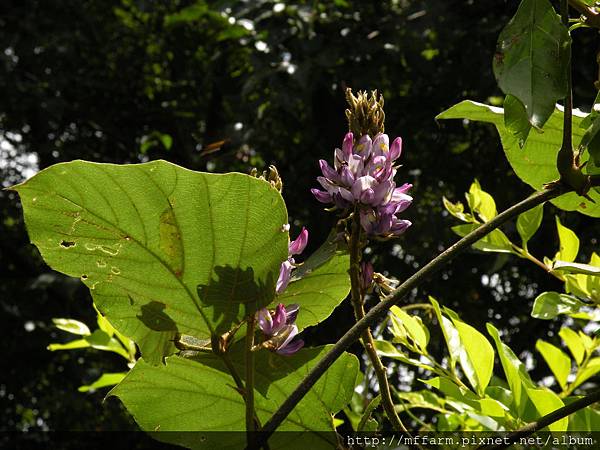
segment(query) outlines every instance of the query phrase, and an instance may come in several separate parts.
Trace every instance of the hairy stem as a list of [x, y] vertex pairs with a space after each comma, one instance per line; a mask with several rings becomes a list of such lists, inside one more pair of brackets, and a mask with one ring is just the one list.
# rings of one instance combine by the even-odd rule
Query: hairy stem
[[256, 449], [255, 443], [256, 429], [254, 405], [254, 354], [252, 350], [254, 345], [255, 323], [255, 318], [253, 314], [247, 320], [245, 356], [246, 376], [245, 394], [247, 443], [249, 449]]
[[529, 423], [518, 430], [507, 435], [502, 444], [498, 445], [483, 447], [490, 450], [507, 448], [515, 443], [519, 443], [520, 439], [529, 436], [535, 432], [544, 428], [551, 424], [576, 412], [596, 402], [600, 401], [600, 389], [586, 396], [546, 415], [534, 422]]
[[359, 321], [349, 330], [340, 339], [323, 358], [315, 366], [272, 416], [263, 428], [264, 433], [259, 437], [263, 439], [268, 438], [331, 365], [337, 360], [349, 346], [361, 336], [362, 332], [382, 317], [394, 305], [404, 298], [409, 292], [443, 267], [460, 253], [501, 225], [519, 214], [560, 195], [565, 192], [561, 184], [555, 184], [542, 191], [536, 193], [506, 210], [491, 220], [477, 228], [444, 251], [408, 279], [367, 313], [364, 318]]
[[[376, 352], [375, 343], [370, 328], [367, 327], [362, 333], [362, 343], [374, 369], [378, 382], [383, 405], [386, 415], [391, 423], [394, 430], [409, 433], [397, 414], [392, 400], [386, 370]], [[364, 305], [364, 293], [361, 287], [360, 276], [360, 265], [362, 249], [361, 246], [361, 229], [358, 209], [355, 209], [352, 223], [350, 239], [350, 262], [351, 298], [356, 320], [359, 321], [364, 318], [365, 314]]]

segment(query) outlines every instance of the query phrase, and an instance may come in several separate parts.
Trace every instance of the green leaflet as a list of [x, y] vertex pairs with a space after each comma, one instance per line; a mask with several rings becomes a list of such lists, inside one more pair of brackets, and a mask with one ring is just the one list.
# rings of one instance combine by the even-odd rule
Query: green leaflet
[[287, 221], [287, 212], [281, 195], [266, 182], [246, 175], [235, 173], [220, 175], [194, 172], [164, 161], [133, 165], [115, 165], [76, 161], [54, 165], [44, 170], [26, 182], [14, 187], [21, 197], [27, 227], [31, 239], [51, 267], [68, 275], [79, 277], [90, 289], [97, 306], [120, 332], [136, 341], [147, 361], [155, 364], [174, 351], [172, 340], [176, 332], [202, 338], [210, 337], [211, 331], [221, 333], [248, 314], [272, 301], [280, 264], [287, 256], [288, 235], [283, 226]]

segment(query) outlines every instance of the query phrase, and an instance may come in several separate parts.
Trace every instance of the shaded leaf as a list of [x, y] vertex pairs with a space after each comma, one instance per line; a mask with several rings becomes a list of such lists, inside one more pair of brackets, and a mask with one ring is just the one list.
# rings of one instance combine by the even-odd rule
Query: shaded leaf
[[543, 204], [541, 204], [519, 215], [516, 224], [517, 230], [522, 240], [523, 249], [527, 249], [527, 242], [531, 239], [538, 229], [541, 223], [543, 216]]
[[565, 97], [567, 85], [566, 68], [570, 58], [570, 39], [568, 31], [559, 18], [548, 0], [522, 0], [516, 13], [500, 34], [493, 63], [493, 69], [499, 85], [505, 94], [511, 94], [522, 102], [529, 121], [533, 126], [540, 128], [544, 125], [554, 110], [556, 101]]
[[550, 291], [538, 295], [534, 302], [531, 314], [532, 317], [539, 319], [547, 320], [552, 319], [561, 314], [570, 314], [578, 312], [585, 304], [573, 296]]

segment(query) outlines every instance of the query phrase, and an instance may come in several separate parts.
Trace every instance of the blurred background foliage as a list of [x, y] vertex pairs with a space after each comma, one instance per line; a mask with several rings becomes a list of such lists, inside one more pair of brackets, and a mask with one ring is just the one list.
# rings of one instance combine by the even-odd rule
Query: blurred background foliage
[[[518, 1], [477, 0], [275, 1], [5, 0], [0, 7], [0, 180], [5, 188], [54, 163], [76, 159], [117, 163], [132, 163], [162, 158], [198, 171], [246, 171], [275, 163], [283, 177], [293, 237], [303, 224], [310, 229], [309, 251], [318, 247], [335, 221], [309, 193], [318, 173], [317, 159], [329, 159], [346, 132], [344, 88], [379, 90], [386, 97], [386, 132], [404, 137], [404, 149], [397, 181], [413, 183], [415, 202], [406, 215], [415, 224], [401, 239], [372, 246], [369, 251], [376, 268], [402, 280], [457, 239], [449, 228], [456, 223], [444, 210], [441, 197], [459, 201], [475, 177], [495, 198], [500, 210], [528, 195], [531, 190], [512, 173], [492, 126], [454, 122], [438, 124], [433, 119], [439, 112], [465, 98], [498, 105], [503, 101], [490, 68], [497, 36], [517, 8]], [[79, 393], [76, 387], [94, 380], [102, 373], [127, 369], [119, 356], [90, 349], [68, 352], [48, 352], [47, 343], [68, 340], [69, 336], [53, 327], [51, 317], [72, 317], [94, 326], [95, 315], [88, 292], [80, 281], [49, 271], [27, 238], [17, 194], [0, 190], [0, 325], [5, 362], [0, 380], [0, 410], [3, 430], [101, 430], [132, 429], [136, 427], [115, 398], [102, 403], [104, 392]], [[560, 283], [524, 260], [470, 251], [409, 297], [408, 302], [424, 302], [429, 294], [460, 313], [463, 319], [483, 331], [486, 320], [508, 333], [504, 340], [530, 365], [538, 379], [548, 374], [547, 366], [530, 362], [535, 338], [553, 339], [560, 322], [530, 319], [531, 301], [544, 290], [560, 290]], [[597, 38], [594, 31], [583, 29], [575, 32], [575, 104], [585, 108], [595, 96]], [[309, 344], [332, 342], [352, 324], [351, 308], [344, 303], [323, 326], [306, 332]], [[591, 219], [574, 213], [557, 212], [563, 223], [580, 233], [583, 254], [588, 258], [596, 244]], [[533, 253], [552, 256], [558, 247], [553, 215], [546, 213], [541, 230], [530, 244]], [[391, 375], [392, 383], [406, 390], [417, 385], [416, 376], [399, 367]], [[503, 228], [510, 237], [517, 236], [513, 223]], [[435, 335], [430, 346], [444, 346]]]

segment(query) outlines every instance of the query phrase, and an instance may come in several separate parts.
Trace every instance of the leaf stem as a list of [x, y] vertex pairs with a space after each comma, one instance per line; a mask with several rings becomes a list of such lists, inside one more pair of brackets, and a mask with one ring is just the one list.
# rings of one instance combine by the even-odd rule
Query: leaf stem
[[517, 215], [564, 193], [565, 189], [560, 184], [556, 184], [536, 193], [514, 205], [471, 232], [436, 257], [409, 278], [394, 291], [375, 306], [359, 321], [345, 333], [331, 349], [313, 368], [303, 380], [281, 405], [264, 426], [260, 439], [263, 440], [268, 438], [325, 372], [343, 353], [349, 346], [361, 336], [362, 332], [386, 314], [389, 309], [401, 300], [413, 289], [421, 284], [430, 276], [437, 272], [459, 254], [486, 235]]
[[538, 420], [530, 423], [515, 431], [506, 436], [503, 443], [499, 445], [480, 447], [487, 450], [507, 448], [515, 443], [518, 443], [521, 439], [531, 435], [535, 432], [544, 428], [551, 424], [572, 414], [596, 402], [600, 401], [600, 389], [588, 395], [550, 413], [542, 417]]
[[[361, 334], [363, 346], [370, 360], [378, 381], [381, 398], [385, 412], [395, 431], [402, 431], [408, 434], [408, 431], [397, 414], [391, 396], [386, 370], [377, 354], [373, 337], [369, 327], [366, 327]], [[354, 311], [357, 322], [365, 317], [364, 302], [364, 293], [361, 287], [360, 276], [360, 264], [362, 251], [361, 244], [361, 234], [362, 229], [360, 224], [358, 208], [355, 208], [352, 222], [349, 246], [350, 250], [350, 262], [351, 298]]]
[[252, 349], [254, 345], [255, 323], [255, 317], [253, 313], [247, 318], [245, 355], [246, 377], [245, 393], [246, 415], [246, 420], [247, 442], [249, 450], [257, 448], [255, 440], [256, 436], [256, 427], [254, 405], [254, 353]]

